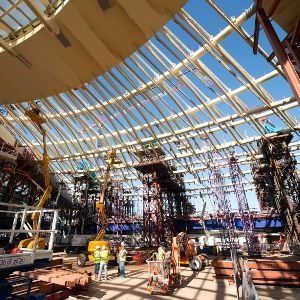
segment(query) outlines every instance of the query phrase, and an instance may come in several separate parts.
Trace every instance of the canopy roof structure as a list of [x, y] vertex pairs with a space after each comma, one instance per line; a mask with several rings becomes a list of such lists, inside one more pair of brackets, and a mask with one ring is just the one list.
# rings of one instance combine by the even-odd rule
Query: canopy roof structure
[[[190, 1], [178, 10], [186, 1], [172, 1], [175, 5], [169, 15], [177, 12], [162, 29], [156, 32], [163, 19], [158, 22], [151, 39], [135, 47], [135, 53], [130, 47], [112, 63], [107, 62], [107, 66], [88, 70], [91, 65], [85, 67], [90, 73], [78, 82], [79, 77], [64, 84], [53, 86], [53, 89], [39, 89], [48, 92], [41, 97], [32, 98], [36, 91], [31, 92], [30, 86], [34, 77], [27, 81], [25, 76], [22, 80], [29, 92], [23, 96], [22, 86], [13, 90], [11, 85], [0, 89], [3, 104], [1, 122], [22, 144], [31, 148], [39, 158], [42, 151], [41, 138], [37, 130], [24, 113], [29, 107], [38, 107], [47, 120], [45, 125], [48, 135], [47, 142], [52, 171], [68, 182], [72, 182], [72, 176], [80, 171], [77, 166], [85, 162], [100, 176], [105, 166], [105, 156], [110, 148], [114, 148], [121, 163], [114, 167], [112, 176], [125, 182], [129, 188], [138, 187], [139, 175], [134, 167], [141, 161], [136, 153], [146, 145], [163, 149], [164, 155], [163, 159], [176, 167], [176, 173], [183, 173], [191, 197], [209, 196], [210, 181], [206, 156], [207, 151], [216, 151], [221, 154], [218, 158], [222, 166], [227, 168], [229, 155], [235, 151], [244, 174], [246, 189], [253, 189], [249, 165], [257, 153], [257, 141], [275, 135], [278, 130], [294, 133], [295, 138], [290, 145], [292, 151], [298, 158], [300, 146], [298, 135], [299, 123], [297, 119], [300, 114], [299, 103], [294, 97], [275, 58], [268, 62], [267, 58], [272, 51], [264, 36], [260, 37], [257, 57], [252, 54], [255, 6], [232, 12], [210, 0]], [[57, 62], [43, 61], [50, 66], [60, 77], [60, 67]], [[12, 63], [12, 59], [0, 52], [0, 62]], [[46, 75], [37, 82], [42, 84], [50, 79]], [[58, 10], [60, 1], [50, 1]], [[62, 21], [64, 11], [69, 9], [67, 4], [60, 13]], [[275, 129], [272, 133], [266, 126], [267, 122]], [[107, 1], [121, 5], [126, 1]], [[116, 41], [124, 42], [119, 35], [114, 37]], [[151, 3], [158, 5], [159, 1], [140, 1]], [[34, 36], [26, 41], [29, 47]], [[229, 178], [228, 171], [224, 170], [224, 177]], [[71, 1], [75, 7], [81, 1]], [[23, 97], [29, 101], [17, 103]], [[14, 95], [9, 99], [8, 89]], [[54, 40], [48, 43], [60, 43]], [[17, 77], [13, 72], [9, 76]], [[228, 192], [231, 185], [228, 180]]]
[[[172, 1], [164, 0], [144, 0], [136, 1], [116, 0], [112, 1], [104, 0], [89, 0], [87, 5], [86, 1], [78, 0], [24, 0], [20, 1], [2, 0], [0, 4], [0, 45], [5, 51], [0, 52], [0, 74], [2, 85], [0, 92], [2, 102], [11, 103], [32, 100], [66, 91], [90, 80], [108, 70], [126, 58], [153, 36], [182, 6], [187, 0]], [[142, 18], [140, 12], [144, 11], [148, 12]]]

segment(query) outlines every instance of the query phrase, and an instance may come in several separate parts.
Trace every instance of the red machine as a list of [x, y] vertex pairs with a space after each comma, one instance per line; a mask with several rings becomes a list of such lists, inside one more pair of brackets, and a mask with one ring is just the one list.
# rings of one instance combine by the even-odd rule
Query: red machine
[[151, 294], [154, 293], [165, 294], [169, 291], [170, 287], [181, 282], [180, 265], [189, 265], [193, 271], [199, 271], [209, 264], [208, 258], [205, 254], [201, 254], [197, 255], [194, 244], [193, 240], [189, 240], [187, 233], [181, 232], [177, 236], [173, 238], [172, 245], [172, 251], [165, 253], [164, 260], [158, 260], [157, 253], [154, 253], [147, 261], [149, 269], [149, 276], [148, 280], [147, 287]]
[[201, 254], [197, 255], [197, 253], [195, 249], [195, 245], [193, 240], [189, 239], [186, 233], [182, 232], [177, 235], [177, 236], [173, 238], [172, 249], [172, 256], [178, 266], [181, 265], [189, 265], [192, 270], [194, 271], [198, 271], [202, 270], [205, 266], [208, 266], [209, 262], [207, 255], [203, 254]]

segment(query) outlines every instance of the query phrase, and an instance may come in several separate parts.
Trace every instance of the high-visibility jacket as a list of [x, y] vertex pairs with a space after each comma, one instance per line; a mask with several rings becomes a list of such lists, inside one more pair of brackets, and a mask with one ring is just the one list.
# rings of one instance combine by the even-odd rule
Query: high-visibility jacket
[[101, 251], [97, 249], [94, 251], [94, 262], [95, 264], [99, 264], [100, 263], [100, 259], [101, 255], [100, 256]]
[[107, 250], [102, 250], [100, 253], [100, 263], [104, 263], [102, 264], [108, 263], [109, 257], [109, 251]]
[[121, 261], [125, 262], [126, 260], [127, 251], [125, 249], [121, 249], [119, 252], [118, 259], [119, 257], [119, 261], [120, 261], [123, 262]]

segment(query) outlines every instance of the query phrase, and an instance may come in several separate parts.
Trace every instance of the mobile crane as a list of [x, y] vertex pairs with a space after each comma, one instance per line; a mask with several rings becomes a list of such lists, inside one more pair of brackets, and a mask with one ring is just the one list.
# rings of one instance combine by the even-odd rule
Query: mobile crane
[[105, 234], [107, 228], [108, 222], [105, 211], [105, 201], [107, 190], [108, 185], [110, 178], [110, 173], [111, 167], [115, 164], [120, 162], [116, 158], [116, 151], [113, 149], [111, 149], [108, 154], [107, 166], [106, 167], [102, 189], [99, 201], [96, 202], [96, 209], [99, 215], [101, 225], [101, 229], [97, 234], [94, 240], [89, 241], [87, 249], [87, 252], [79, 254], [77, 258], [77, 266], [83, 267], [87, 261], [94, 261], [94, 252], [97, 246], [103, 247], [101, 246], [105, 245], [110, 250], [110, 245], [109, 241], [102, 240]]
[[[46, 121], [44, 117], [40, 115], [40, 109], [36, 107], [26, 111], [25, 114], [35, 125], [38, 129], [42, 135], [43, 147], [43, 155], [42, 162], [44, 170], [44, 181], [45, 189], [43, 194], [39, 200], [36, 209], [39, 210], [44, 207], [45, 204], [49, 198], [51, 194], [52, 190], [52, 186], [50, 181], [49, 158], [47, 152], [46, 138], [47, 136], [46, 130], [42, 126]], [[34, 249], [34, 236], [32, 236], [19, 242], [18, 248], [23, 248]], [[33, 212], [31, 216], [32, 224], [32, 230], [38, 230], [38, 223], [40, 212]], [[46, 242], [45, 238], [39, 236], [36, 245], [36, 249], [46, 249]]]

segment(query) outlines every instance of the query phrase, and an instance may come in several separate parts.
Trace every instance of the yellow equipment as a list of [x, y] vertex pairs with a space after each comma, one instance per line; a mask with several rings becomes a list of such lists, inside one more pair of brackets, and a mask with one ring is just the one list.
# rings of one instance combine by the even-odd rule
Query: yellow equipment
[[[45, 130], [41, 125], [46, 122], [44, 118], [40, 114], [40, 110], [35, 107], [30, 110], [26, 111], [25, 113], [37, 127], [42, 134], [43, 144], [43, 157], [42, 161], [44, 169], [44, 180], [45, 190], [37, 206], [37, 210], [43, 208], [50, 195], [52, 191], [52, 187], [50, 181], [49, 158], [48, 158], [46, 142], [46, 137], [47, 135]], [[19, 242], [18, 248], [26, 248], [33, 249], [34, 245], [34, 236], [23, 240]], [[38, 212], [34, 212], [31, 217], [32, 221], [32, 226], [33, 230], [38, 230], [38, 221], [40, 213]], [[46, 240], [42, 237], [38, 237], [36, 248], [39, 249], [46, 249]]]
[[105, 234], [107, 228], [108, 222], [105, 212], [105, 199], [108, 185], [110, 177], [110, 173], [111, 167], [115, 164], [120, 162], [116, 160], [116, 152], [113, 148], [109, 151], [106, 169], [101, 193], [99, 201], [96, 202], [96, 209], [99, 214], [101, 224], [101, 228], [94, 240], [91, 240], [88, 244], [87, 254], [82, 253], [78, 255], [77, 262], [77, 266], [84, 266], [87, 259], [90, 261], [94, 261], [94, 252], [97, 246], [101, 246], [105, 245], [107, 249], [110, 249], [110, 245], [109, 241], [104, 241], [103, 238]]

